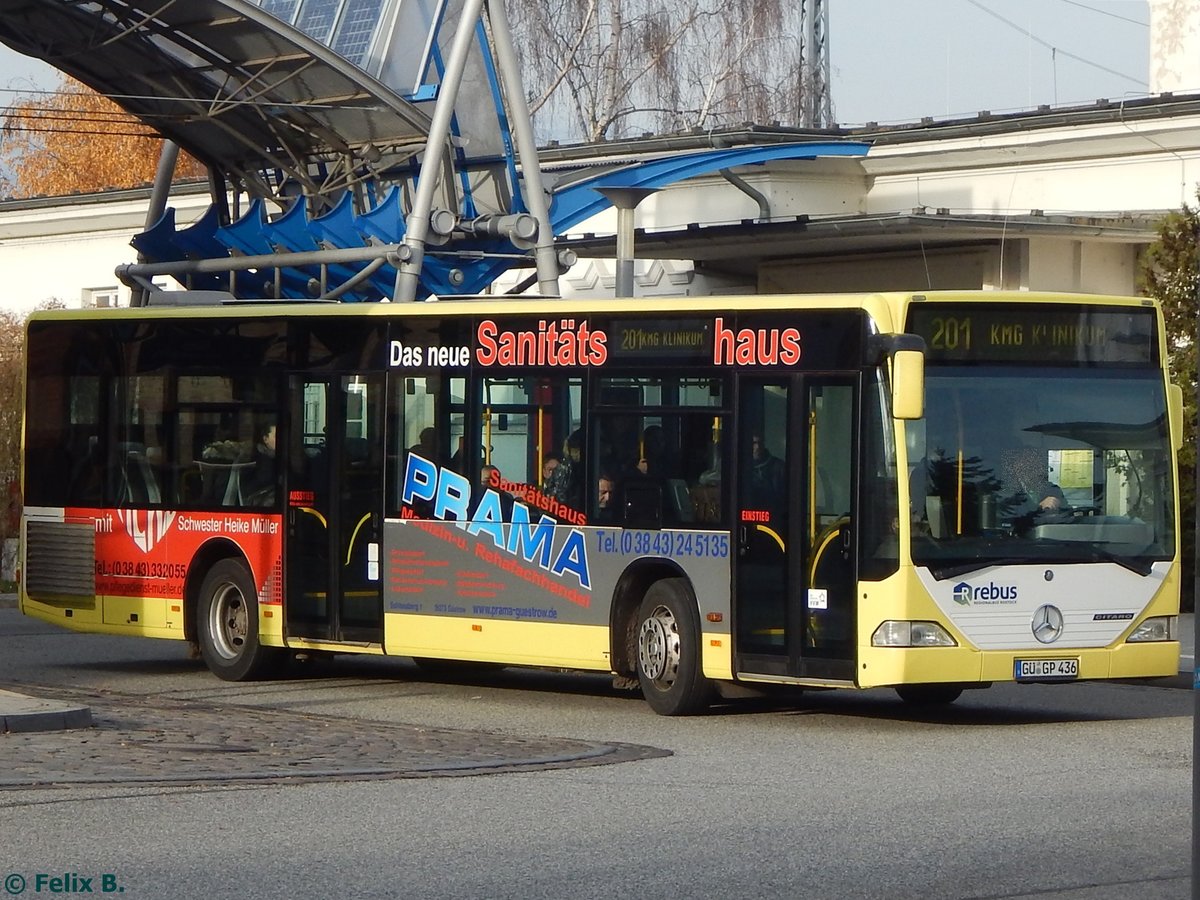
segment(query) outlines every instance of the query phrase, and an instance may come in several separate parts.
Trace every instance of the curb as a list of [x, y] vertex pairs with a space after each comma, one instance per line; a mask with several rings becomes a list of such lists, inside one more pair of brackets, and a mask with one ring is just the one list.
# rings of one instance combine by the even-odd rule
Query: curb
[[89, 728], [94, 725], [90, 707], [30, 697], [12, 692], [0, 690], [0, 734], [11, 733], [26, 733]]

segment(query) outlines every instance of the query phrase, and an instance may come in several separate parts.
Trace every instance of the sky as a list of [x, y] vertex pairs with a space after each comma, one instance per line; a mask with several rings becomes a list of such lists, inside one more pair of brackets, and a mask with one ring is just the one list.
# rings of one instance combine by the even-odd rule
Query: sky
[[829, 19], [829, 51], [834, 119], [843, 125], [916, 121], [925, 116], [942, 117], [1033, 108], [1043, 104], [1064, 105], [1143, 95], [1148, 91], [1150, 4], [1144, 0], [826, 0]]
[[[1145, 0], [826, 0], [829, 22], [827, 38], [834, 119], [841, 125], [912, 122], [929, 115], [936, 118], [1033, 108], [1042, 104], [1063, 105], [1142, 95], [1147, 92], [1149, 3]], [[16, 55], [0, 44], [0, 108], [18, 91], [52, 88], [57, 82], [57, 73], [45, 65]], [[789, 0], [799, 10], [799, 0]]]

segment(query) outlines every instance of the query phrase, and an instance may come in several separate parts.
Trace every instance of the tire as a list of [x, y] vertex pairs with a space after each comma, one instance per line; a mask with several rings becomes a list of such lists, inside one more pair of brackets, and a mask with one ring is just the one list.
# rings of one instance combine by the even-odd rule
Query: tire
[[916, 685], [902, 686], [895, 689], [900, 698], [907, 704], [915, 706], [939, 706], [952, 704], [962, 693], [962, 688], [952, 685], [944, 685], [932, 684], [930, 685]]
[[702, 674], [700, 657], [701, 633], [698, 609], [686, 582], [682, 577], [659, 580], [651, 585], [641, 603], [637, 636], [637, 673], [643, 696], [656, 713], [667, 716], [692, 715], [706, 710], [713, 694], [712, 683]]
[[221, 679], [231, 681], [253, 680], [264, 677], [283, 660], [283, 652], [279, 649], [262, 647], [258, 637], [259, 619], [257, 594], [249, 568], [242, 560], [224, 559], [214, 564], [202, 582], [198, 607], [198, 632], [202, 658], [210, 670]]

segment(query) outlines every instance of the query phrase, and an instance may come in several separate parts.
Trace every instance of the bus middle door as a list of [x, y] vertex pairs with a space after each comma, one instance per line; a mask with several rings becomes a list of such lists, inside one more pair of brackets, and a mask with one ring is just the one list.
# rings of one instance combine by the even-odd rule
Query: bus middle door
[[380, 563], [382, 524], [384, 447], [383, 376], [358, 374], [319, 378], [294, 376], [291, 383], [292, 427], [288, 470], [287, 635], [333, 642], [381, 643], [384, 628]]
[[775, 377], [741, 376], [738, 388], [739, 437], [736, 498], [736, 545], [734, 607], [737, 670], [741, 673], [848, 681], [854, 678], [855, 571], [852, 511], [854, 502], [856, 382], [852, 376], [805, 376]]

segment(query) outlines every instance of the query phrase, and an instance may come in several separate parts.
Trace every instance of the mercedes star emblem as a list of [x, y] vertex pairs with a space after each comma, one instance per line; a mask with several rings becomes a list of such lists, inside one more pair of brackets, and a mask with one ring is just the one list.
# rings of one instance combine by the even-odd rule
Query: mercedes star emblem
[[1040, 606], [1034, 613], [1031, 624], [1032, 633], [1039, 642], [1046, 644], [1053, 643], [1061, 636], [1064, 626], [1064, 619], [1062, 613], [1057, 607], [1048, 604]]

